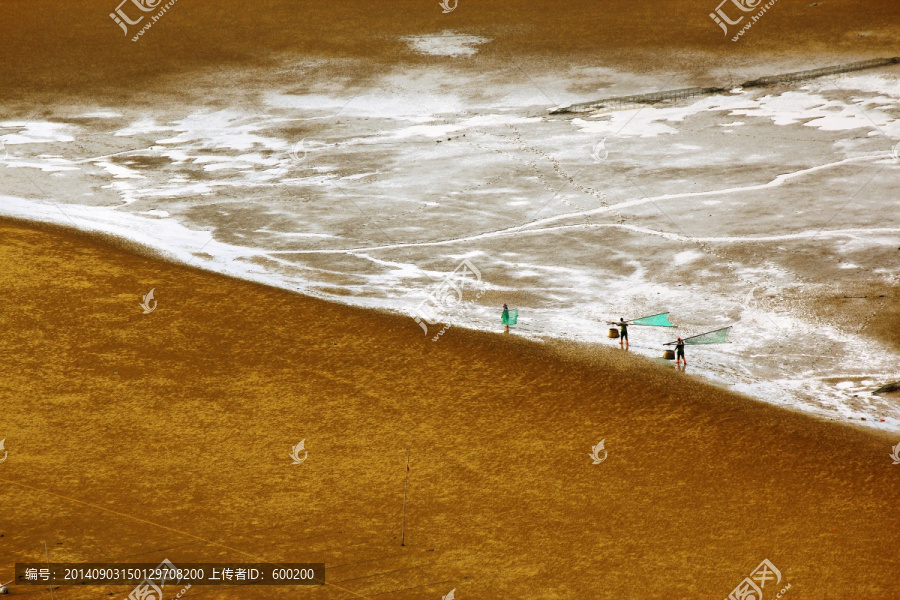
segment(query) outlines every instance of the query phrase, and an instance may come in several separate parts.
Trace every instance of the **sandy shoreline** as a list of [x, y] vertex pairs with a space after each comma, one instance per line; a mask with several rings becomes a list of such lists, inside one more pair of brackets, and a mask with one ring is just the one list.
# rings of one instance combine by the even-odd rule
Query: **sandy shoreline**
[[[11, 31], [0, 43], [9, 64], [0, 74], [7, 117], [0, 124], [0, 215], [55, 221], [133, 238], [206, 268], [360, 306], [411, 313], [431, 288], [466, 255], [483, 271], [491, 289], [464, 314], [466, 326], [490, 331], [498, 303], [509, 300], [523, 307], [519, 331], [536, 339], [602, 340], [607, 319], [671, 310], [682, 335], [733, 324], [735, 345], [698, 352], [691, 369], [743, 393], [839, 420], [859, 420], [900, 431], [900, 406], [869, 393], [898, 376], [896, 247], [900, 224], [892, 192], [897, 167], [889, 156], [900, 126], [897, 66], [832, 78], [563, 120], [547, 116], [547, 107], [603, 97], [694, 85], [730, 86], [760, 76], [895, 54], [897, 11], [891, 2], [794, 5], [779, 2], [738, 44], [728, 42], [702, 3], [468, 3], [443, 14], [436, 2], [327, 5], [272, 0], [261, 3], [177, 3], [135, 44], [109, 17], [110, 6], [101, 0], [86, 0], [75, 7], [44, 2], [10, 4]], [[659, 356], [664, 333], [643, 330], [632, 350]], [[591, 154], [601, 140], [610, 155], [600, 165]]]
[[[3, 5], [0, 82], [0, 430], [0, 582], [9, 581], [16, 562], [325, 562], [325, 587], [191, 587], [184, 598], [438, 599], [596, 600], [725, 598], [765, 558], [781, 571], [759, 600], [899, 600], [900, 468], [888, 454], [900, 440], [900, 396], [872, 396], [870, 391], [900, 376], [900, 202], [895, 187], [900, 167], [900, 66], [752, 89], [730, 89], [752, 78], [896, 55], [900, 17], [896, 0], [779, 1], [734, 44], [709, 17], [720, 0], [458, 1], [448, 13], [434, 0], [327, 3], [303, 0], [180, 0], [140, 36], [109, 18], [120, 0], [10, 0]], [[686, 374], [654, 359], [673, 330], [634, 329], [630, 354], [604, 337], [608, 319], [671, 311], [679, 336], [733, 324], [732, 344], [690, 349]], [[464, 257], [483, 273], [483, 295], [466, 298], [459, 322], [434, 343], [408, 315]], [[728, 91], [709, 96], [562, 118], [547, 112], [558, 105], [690, 86], [714, 86]], [[128, 597], [132, 586], [27, 586], [15, 581], [10, 593], [70, 600]], [[515, 336], [500, 335], [496, 309], [503, 301], [522, 308]], [[399, 546], [407, 455], [410, 461], [406, 546]], [[130, 15], [166, 0], [135, 0], [119, 4]], [[289, 454], [302, 439], [308, 454], [300, 465]], [[602, 439], [607, 455], [596, 465], [588, 455]], [[153, 289], [152, 312], [139, 303]]]
[[[46, 539], [53, 561], [130, 560], [189, 562], [216, 560], [323, 561], [329, 566], [328, 580], [341, 588], [240, 588], [242, 597], [439, 597], [455, 587], [459, 598], [653, 598], [725, 596], [765, 557], [778, 567], [797, 598], [891, 598], [900, 569], [893, 550], [900, 525], [890, 436], [825, 422], [743, 398], [618, 351], [555, 347], [499, 335], [453, 330], [438, 344], [426, 343], [411, 319], [353, 309], [132, 254], [84, 236], [6, 222], [0, 234], [6, 304], [0, 352], [7, 460], [1, 468], [7, 516], [0, 548], [1, 565], [41, 559]], [[412, 454], [408, 547], [398, 547], [400, 503], [407, 447]], [[310, 460], [293, 467], [287, 453], [304, 438]], [[152, 286], [159, 308], [145, 316], [137, 304]], [[604, 438], [609, 459], [593, 466], [587, 453]], [[98, 590], [80, 586], [56, 592], [70, 598], [96, 597]], [[232, 596], [233, 588], [194, 589], [211, 598]]]
[[[691, 374], [785, 408], [799, 408], [824, 419], [862, 422], [867, 426], [893, 432], [900, 428], [895, 399], [873, 396], [870, 392], [897, 377], [870, 374], [880, 368], [891, 369], [891, 363], [880, 366], [872, 359], [896, 351], [896, 325], [900, 316], [893, 302], [899, 290], [875, 281], [865, 283], [844, 279], [838, 285], [782, 290], [785, 299], [802, 293], [802, 303], [790, 299], [791, 308], [803, 321], [785, 314], [784, 302], [772, 301], [773, 293], [741, 301], [740, 321], [732, 333], [733, 347], [696, 348], [692, 352]], [[0, 214], [88, 231], [168, 260], [352, 306], [405, 315], [415, 313], [414, 306], [389, 299], [416, 289], [401, 278], [380, 284], [370, 294], [342, 288], [341, 280], [367, 275], [345, 273], [329, 286], [319, 279], [271, 268], [275, 253], [245, 243], [242, 238], [229, 235], [227, 227], [208, 231], [187, 228], [172, 219], [155, 219], [126, 210], [29, 201], [4, 196]], [[493, 331], [497, 305], [505, 301], [525, 308], [517, 332], [529, 339], [607, 345], [605, 320], [576, 310], [562, 320], [541, 304], [541, 297], [528, 291], [506, 272], [484, 271], [488, 285], [474, 304], [467, 302], [459, 320], [442, 318], [425, 339], [433, 339], [446, 322], [484, 331]], [[686, 332], [683, 328], [672, 331], [635, 330], [632, 351], [650, 357], [660, 357], [660, 344]], [[360, 259], [374, 253], [337, 250], [332, 255], [313, 254], [305, 269], [347, 271], [346, 258]], [[609, 302], [609, 280], [582, 291], [582, 302]], [[446, 273], [421, 269], [428, 259], [446, 269], [439, 257], [419, 252], [422, 262], [414, 261], [411, 266], [436, 281]], [[808, 386], [815, 383], [833, 390], [826, 402], [810, 403]], [[672, 307], [673, 298], [657, 300], [625, 311], [653, 312], [656, 307]], [[754, 324], [772, 338], [754, 345], [745, 344]], [[750, 253], [733, 253], [711, 252], [716, 259], [729, 262], [747, 260]], [[707, 318], [719, 319], [732, 308], [713, 304], [706, 310]], [[690, 282], [696, 268], [675, 270], [675, 281]], [[662, 266], [661, 278], [667, 278], [666, 247], [656, 260]], [[757, 352], [769, 353], [769, 367], [753, 361]], [[748, 367], [757, 373], [749, 384], [736, 369], [749, 373]], [[800, 325], [807, 327], [799, 334], [779, 335]], [[627, 285], [617, 284], [618, 293], [634, 295]], [[543, 278], [532, 277], [536, 288], [549, 283]], [[494, 246], [496, 256], [514, 247]], [[704, 255], [694, 251], [686, 251], [693, 261]], [[816, 262], [806, 261], [804, 268], [810, 273]], [[794, 362], [793, 371], [784, 369], [785, 360]], [[709, 293], [701, 287], [692, 292], [695, 296]], [[733, 290], [729, 302], [743, 298]], [[682, 321], [684, 311], [676, 311], [676, 322]], [[810, 378], [810, 369], [819, 369], [819, 376]], [[475, 262], [484, 270], [483, 254]], [[664, 288], [653, 281], [656, 291]], [[427, 281], [420, 286], [428, 292]], [[890, 247], [881, 253], [889, 256]]]

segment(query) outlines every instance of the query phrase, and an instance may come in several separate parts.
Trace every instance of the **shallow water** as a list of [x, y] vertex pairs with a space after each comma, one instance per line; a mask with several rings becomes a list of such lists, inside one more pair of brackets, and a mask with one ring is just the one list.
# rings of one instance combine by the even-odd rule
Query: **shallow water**
[[[466, 259], [481, 279], [458, 285], [463, 303], [430, 311], [427, 335], [436, 337], [445, 323], [499, 331], [499, 307], [504, 301], [519, 309], [518, 335], [606, 343], [607, 321], [669, 311], [677, 329], [631, 328], [631, 351], [657, 358], [672, 339], [731, 325], [730, 344], [688, 347], [688, 371], [766, 401], [893, 430], [900, 429], [898, 402], [869, 394], [900, 375], [898, 351], [866, 336], [865, 326], [885, 300], [874, 294], [839, 322], [817, 312], [816, 300], [896, 285], [900, 205], [895, 186], [900, 164], [891, 152], [900, 134], [900, 69], [890, 68], [782, 86], [567, 118], [548, 116], [547, 108], [599, 96], [570, 90], [597, 75], [575, 69], [554, 80], [487, 71], [478, 76], [432, 65], [378, 75], [361, 87], [339, 79], [319, 83], [287, 81], [283, 72], [257, 77], [257, 101], [244, 106], [170, 104], [148, 111], [118, 106], [55, 106], [50, 117], [0, 123], [1, 214], [63, 224], [130, 238], [190, 264], [356, 305], [412, 313]], [[412, 42], [439, 56], [470, 57], [483, 42], [447, 36], [452, 47], [443, 53], [441, 39]], [[609, 70], [603, 74], [641, 91], [682, 85]]]

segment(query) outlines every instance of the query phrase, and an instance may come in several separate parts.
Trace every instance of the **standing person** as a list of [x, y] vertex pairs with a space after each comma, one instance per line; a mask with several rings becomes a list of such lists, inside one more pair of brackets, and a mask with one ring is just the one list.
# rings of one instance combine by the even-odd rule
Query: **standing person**
[[622, 347], [624, 342], [624, 347], [627, 348], [629, 344], [628, 336], [628, 332], [627, 328], [628, 324], [624, 319], [620, 317], [620, 322], [616, 323], [620, 328], [620, 347]]
[[678, 337], [676, 344], [676, 366], [682, 361], [684, 362], [684, 366], [686, 366], [685, 351], [684, 352], [685, 344], [682, 338]]
[[509, 335], [509, 311], [508, 307], [506, 303], [504, 303], [502, 312], [501, 317], [501, 321], [505, 327], [504, 333]]

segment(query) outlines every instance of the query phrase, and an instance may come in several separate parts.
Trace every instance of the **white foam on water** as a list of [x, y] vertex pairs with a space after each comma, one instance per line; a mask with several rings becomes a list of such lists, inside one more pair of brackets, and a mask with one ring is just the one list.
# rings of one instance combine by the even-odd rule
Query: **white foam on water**
[[41, 121], [6, 121], [0, 123], [0, 129], [6, 130], [10, 129], [16, 132], [0, 135], [0, 142], [6, 145], [33, 144], [58, 143], [75, 141], [73, 127], [66, 124]]
[[[882, 100], [860, 106], [836, 101], [825, 87], [771, 95], [749, 91], [567, 120], [550, 120], [525, 109], [541, 94], [532, 89], [496, 91], [494, 103], [439, 89], [441, 75], [428, 72], [416, 88], [415, 77], [391, 76], [400, 87], [378, 86], [345, 94], [262, 92], [268, 115], [238, 110], [189, 109], [183, 118], [171, 120], [142, 115], [108, 135], [154, 141], [129, 157], [64, 158], [70, 154], [0, 156], [0, 164], [38, 169], [63, 182], [80, 180], [113, 193], [102, 207], [0, 195], [0, 215], [68, 225], [131, 239], [192, 265], [348, 304], [413, 314], [434, 288], [464, 258], [482, 270], [484, 288], [506, 297], [526, 297], [515, 333], [534, 339], [563, 339], [606, 344], [607, 321], [669, 311], [678, 330], [634, 327], [630, 351], [657, 359], [666, 341], [731, 325], [730, 344], [688, 347], [689, 372], [776, 404], [896, 431], [900, 430], [900, 406], [868, 394], [887, 380], [900, 379], [900, 360], [893, 349], [780, 304], [766, 306], [759, 298], [793, 287], [802, 295], [804, 277], [766, 256], [738, 263], [718, 258], [715, 248], [817, 243], [841, 257], [832, 267], [843, 277], [864, 271], [886, 282], [899, 275], [895, 266], [866, 262], [897, 244], [900, 220], [891, 217], [889, 194], [866, 199], [865, 208], [886, 211], [879, 217], [849, 209], [824, 228], [819, 206], [804, 208], [746, 234], [719, 227], [732, 214], [743, 220], [767, 197], [813, 185], [817, 196], [853, 173], [867, 181], [881, 168], [887, 178], [899, 169], [887, 151], [857, 150], [863, 130], [894, 131], [895, 80], [860, 76], [845, 86]], [[788, 139], [810, 129], [849, 133], [832, 144], [812, 146], [810, 160], [794, 161], [795, 155], [725, 155], [686, 127], [696, 119], [708, 119], [722, 138], [754, 126]], [[19, 151], [31, 144], [67, 144], [77, 139], [81, 126], [16, 122], [12, 135]], [[698, 184], [679, 187], [615, 182], [615, 177], [638, 165], [703, 175]], [[499, 308], [476, 302], [474, 290], [466, 287], [457, 325], [499, 332]], [[299, 140], [280, 139], [278, 129], [298, 124], [323, 126], [306, 140], [302, 161], [290, 154]], [[610, 159], [598, 166], [588, 154], [599, 136], [609, 135]], [[604, 187], [609, 200], [572, 190], [573, 183]], [[748, 171], [740, 177], [719, 178], [716, 171], [739, 164]], [[829, 195], [839, 209], [856, 189]], [[424, 45], [454, 47], [445, 35]], [[790, 159], [773, 172], [762, 168], [781, 158]], [[704, 208], [698, 221], [687, 220], [697, 206]], [[672, 270], [688, 273], [680, 280], [669, 275]]]
[[[837, 100], [829, 100], [819, 94], [797, 91], [790, 91], [775, 95], [759, 96], [749, 90], [727, 95], [717, 95], [701, 98], [687, 105], [662, 108], [647, 106], [598, 115], [592, 118], [577, 118], [572, 121], [586, 132], [597, 134], [608, 134], [625, 137], [632, 136], [650, 137], [678, 133], [672, 124], [684, 121], [688, 117], [707, 111], [727, 111], [728, 116], [754, 116], [770, 119], [775, 125], [784, 126], [802, 123], [806, 126], [828, 131], [841, 131], [864, 128], [871, 129], [873, 125], [886, 130], [892, 135], [900, 135], [898, 120], [880, 107], [861, 110], [859, 106], [849, 105]], [[745, 125], [743, 120], [719, 125], [726, 128]]]
[[687, 250], [674, 255], [672, 259], [674, 264], [678, 265], [682, 265], [690, 263], [704, 257], [703, 253], [696, 250]]
[[78, 115], [79, 118], [86, 118], [109, 119], [117, 118], [125, 116], [123, 114], [116, 111], [95, 111]]
[[480, 36], [456, 33], [452, 31], [445, 31], [441, 33], [400, 38], [407, 43], [414, 52], [434, 56], [461, 57], [470, 57], [475, 55], [478, 50], [477, 46], [487, 43], [492, 40]]

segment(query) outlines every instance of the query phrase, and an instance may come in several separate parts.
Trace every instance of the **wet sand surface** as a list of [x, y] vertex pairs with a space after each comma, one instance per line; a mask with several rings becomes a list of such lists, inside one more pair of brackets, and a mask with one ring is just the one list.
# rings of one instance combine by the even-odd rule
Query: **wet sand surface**
[[[0, 314], [0, 396], [8, 460], [0, 466], [3, 523], [0, 529], [0, 571], [11, 574], [14, 562], [43, 561], [46, 540], [51, 561], [219, 561], [326, 562], [327, 587], [192, 587], [184, 597], [439, 598], [455, 588], [457, 598], [724, 598], [765, 558], [782, 572], [781, 584], [764, 588], [768, 599], [789, 583], [786, 598], [896, 599], [900, 565], [895, 546], [900, 527], [898, 472], [888, 455], [894, 440], [876, 432], [830, 423], [729, 393], [649, 360], [616, 350], [531, 342], [516, 337], [457, 330], [436, 344], [425, 340], [412, 320], [334, 304], [149, 258], [79, 235], [6, 221], [0, 230], [4, 309]], [[130, 589], [72, 586], [55, 589], [55, 598], [125, 597]], [[405, 548], [399, 540], [407, 449], [411, 455]], [[309, 458], [295, 467], [288, 454], [304, 438]], [[140, 295], [156, 288], [156, 310], [143, 315]], [[588, 452], [604, 439], [607, 459], [594, 466]], [[15, 585], [13, 594], [47, 595], [46, 588]]]
[[15, 0], [5, 3], [6, 23], [0, 46], [4, 61], [0, 83], [9, 97], [85, 95], [93, 100], [98, 93], [130, 98], [151, 92], [191, 94], [191, 89], [167, 90], [167, 77], [236, 65], [252, 68], [270, 67], [278, 56], [291, 54], [330, 59], [365, 58], [355, 74], [368, 77], [379, 66], [436, 62], [432, 58], [412, 56], [398, 38], [456, 29], [493, 38], [484, 53], [514, 69], [524, 68], [529, 74], [557, 73], [570, 63], [581, 65], [585, 60], [628, 70], [670, 74], [681, 71], [702, 75], [730, 68], [747, 67], [765, 74], [776, 64], [813, 68], [833, 63], [895, 55], [900, 10], [892, 0], [827, 0], [817, 3], [778, 1], [764, 16], [764, 25], [756, 26], [735, 45], [709, 17], [719, 3], [694, 0], [572, 2], [458, 1], [455, 10], [444, 14], [436, 2], [378, 0], [362, 3], [299, 2], [282, 0], [195, 2], [177, 1], [164, 16], [166, 27], [156, 27], [139, 43], [132, 43], [108, 16], [119, 3], [94, 0], [67, 2]]

